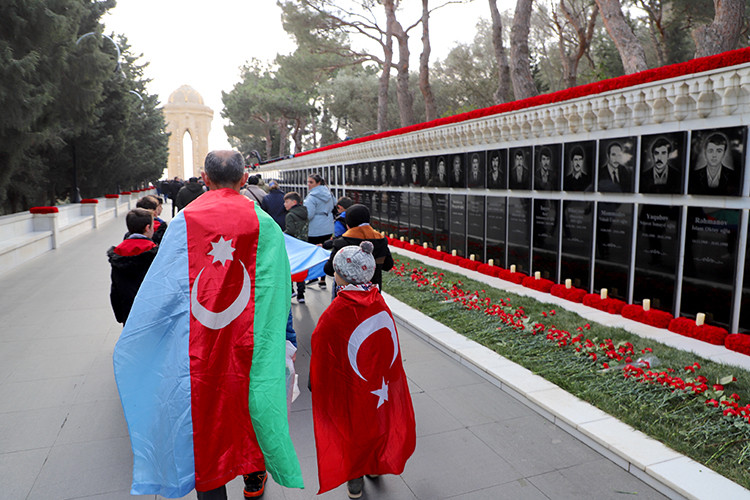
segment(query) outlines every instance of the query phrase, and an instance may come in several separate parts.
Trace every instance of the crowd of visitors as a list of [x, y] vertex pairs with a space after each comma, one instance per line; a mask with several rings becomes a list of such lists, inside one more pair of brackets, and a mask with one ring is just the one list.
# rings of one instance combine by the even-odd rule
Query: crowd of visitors
[[[126, 217], [127, 231], [123, 242], [107, 251], [112, 269], [111, 303], [117, 320], [125, 325], [114, 353], [115, 373], [135, 456], [132, 493], [183, 496], [195, 488], [199, 499], [226, 499], [226, 483], [238, 474], [243, 474], [245, 499], [263, 496], [268, 475], [285, 487], [302, 487], [302, 474], [288, 432], [287, 402], [274, 387], [288, 383], [277, 368], [285, 363], [285, 341], [297, 346], [290, 305], [290, 273], [282, 233], [332, 250], [324, 272], [334, 278], [333, 301], [314, 332], [310, 382], [319, 467], [320, 493], [346, 483], [350, 499], [362, 496], [364, 475], [400, 474], [415, 445], [414, 416], [392, 316], [381, 296], [382, 273], [394, 267], [386, 238], [371, 227], [369, 209], [343, 196], [336, 201], [320, 175], [308, 176], [309, 191], [304, 201], [298, 192], [285, 193], [277, 180], [266, 182], [245, 172], [241, 154], [233, 151], [216, 151], [208, 154], [202, 179], [192, 178], [184, 185], [177, 178], [160, 184], [160, 191], [178, 211], [169, 225], [161, 219], [162, 196], [145, 196]], [[386, 327], [394, 340], [358, 363], [394, 357], [382, 388], [378, 377], [368, 389], [346, 348], [349, 338], [363, 338]], [[297, 303], [305, 304], [305, 281], [297, 282]], [[191, 427], [184, 426], [179, 415], [192, 415]], [[380, 421], [362, 434], [363, 422]], [[351, 365], [351, 377], [336, 376]], [[388, 447], [375, 446], [386, 439], [391, 443]], [[326, 289], [324, 276], [316, 283]]]

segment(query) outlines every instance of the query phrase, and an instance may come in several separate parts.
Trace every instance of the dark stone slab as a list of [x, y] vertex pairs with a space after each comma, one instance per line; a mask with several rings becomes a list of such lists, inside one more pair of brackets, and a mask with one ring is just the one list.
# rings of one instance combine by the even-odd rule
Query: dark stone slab
[[597, 211], [597, 221], [594, 284], [594, 289], [607, 288], [610, 297], [628, 301], [629, 278], [632, 244], [632, 226], [633, 204], [599, 203]]

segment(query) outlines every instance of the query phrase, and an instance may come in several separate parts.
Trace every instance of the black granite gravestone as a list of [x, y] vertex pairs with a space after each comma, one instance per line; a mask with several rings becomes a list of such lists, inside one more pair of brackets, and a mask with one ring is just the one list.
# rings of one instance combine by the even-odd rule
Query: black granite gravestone
[[705, 313], [707, 323], [728, 327], [731, 320], [734, 282], [737, 265], [738, 235], [740, 216], [740, 210], [733, 209], [689, 207], [686, 225], [686, 238], [680, 314], [684, 316], [693, 316], [699, 312]]
[[564, 284], [566, 279], [571, 279], [573, 287], [590, 290], [591, 268], [591, 258], [593, 234], [593, 202], [579, 201], [566, 201], [563, 204], [561, 255], [561, 268], [560, 281]]
[[493, 259], [495, 266], [506, 267], [506, 197], [487, 197], [486, 234], [486, 259]]
[[599, 203], [597, 210], [597, 221], [594, 282], [594, 289], [607, 288], [610, 297], [627, 301], [629, 289], [629, 276], [632, 247], [632, 226], [633, 204]]
[[457, 255], [463, 257], [467, 256], [466, 251], [466, 218], [467, 214], [466, 205], [466, 195], [450, 195], [450, 244], [449, 248], [451, 252], [455, 250]]
[[517, 272], [529, 273], [530, 263], [531, 209], [531, 200], [524, 198], [508, 198], [508, 232], [507, 236], [508, 256], [507, 262], [508, 266], [515, 265]]
[[559, 230], [559, 211], [560, 201], [554, 200], [535, 199], [534, 203], [533, 236], [532, 272], [540, 271], [542, 278], [558, 282]]
[[468, 196], [467, 201], [467, 255], [475, 255], [476, 260], [485, 262], [485, 198], [482, 196]]

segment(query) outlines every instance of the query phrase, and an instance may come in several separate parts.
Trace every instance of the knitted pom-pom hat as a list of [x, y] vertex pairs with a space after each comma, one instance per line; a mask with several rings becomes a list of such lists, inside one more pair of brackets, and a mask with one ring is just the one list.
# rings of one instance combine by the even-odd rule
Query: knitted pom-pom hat
[[348, 283], [356, 285], [367, 283], [372, 279], [375, 271], [375, 260], [372, 255], [373, 249], [373, 244], [369, 241], [364, 241], [358, 246], [352, 245], [344, 247], [336, 253], [333, 263], [334, 270]]

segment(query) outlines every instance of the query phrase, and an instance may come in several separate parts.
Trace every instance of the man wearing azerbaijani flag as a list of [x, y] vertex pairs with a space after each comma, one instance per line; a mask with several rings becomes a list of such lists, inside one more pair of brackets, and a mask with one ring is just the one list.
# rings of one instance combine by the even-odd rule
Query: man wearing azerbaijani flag
[[172, 498], [185, 496], [195, 487], [199, 499], [226, 499], [226, 483], [242, 473], [245, 481], [244, 498], [261, 497], [268, 474], [282, 486], [303, 488], [299, 463], [289, 435], [285, 383], [285, 334], [291, 290], [289, 262], [280, 228], [261, 208], [238, 192], [247, 179], [242, 156], [236, 151], [213, 151], [206, 156], [203, 178], [210, 190], [179, 213], [168, 228], [157, 255], [141, 287], [114, 353], [114, 370], [134, 452], [132, 495], [156, 494]]

